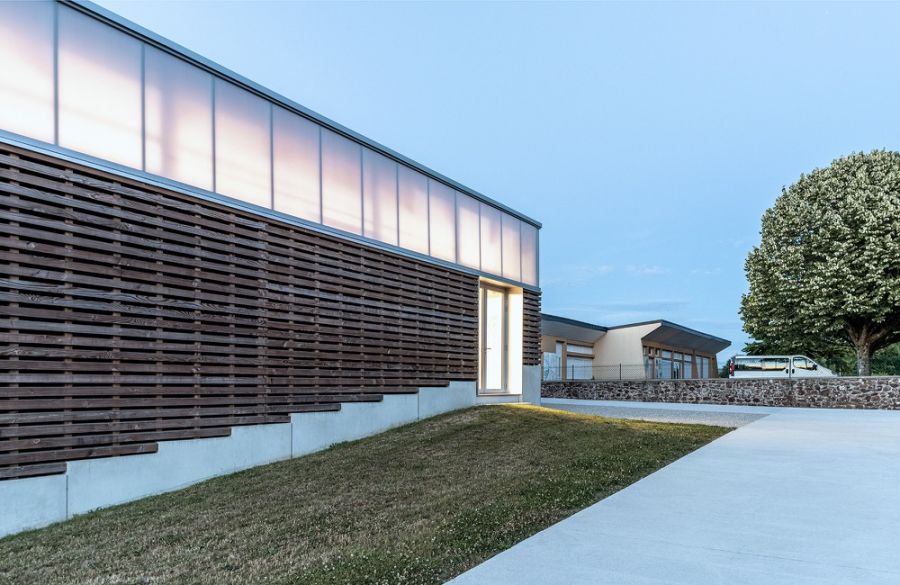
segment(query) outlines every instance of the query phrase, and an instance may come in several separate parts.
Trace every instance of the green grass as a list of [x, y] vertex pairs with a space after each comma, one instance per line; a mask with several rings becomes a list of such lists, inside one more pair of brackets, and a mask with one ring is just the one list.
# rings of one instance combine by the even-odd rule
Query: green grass
[[305, 457], [210, 480], [191, 488], [83, 515], [67, 522], [0, 540], [0, 583], [33, 584], [70, 583], [82, 585], [178, 583], [227, 584], [260, 583], [291, 584], [432, 584], [447, 580], [521, 540], [620, 489], [727, 432], [724, 428], [625, 421], [524, 406], [489, 406], [452, 413]]

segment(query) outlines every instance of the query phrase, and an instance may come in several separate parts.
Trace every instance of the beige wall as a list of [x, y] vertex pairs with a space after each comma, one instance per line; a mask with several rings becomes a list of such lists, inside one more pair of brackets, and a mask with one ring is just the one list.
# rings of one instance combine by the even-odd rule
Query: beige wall
[[658, 322], [653, 324], [641, 325], [625, 328], [611, 329], [594, 344], [594, 364], [603, 366], [622, 365], [643, 365], [643, 353], [642, 338], [649, 333], [660, 326]]

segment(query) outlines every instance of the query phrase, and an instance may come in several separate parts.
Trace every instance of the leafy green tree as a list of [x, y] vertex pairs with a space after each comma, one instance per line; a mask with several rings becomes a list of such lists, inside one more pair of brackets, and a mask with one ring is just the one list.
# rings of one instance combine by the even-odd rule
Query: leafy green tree
[[729, 359], [719, 368], [718, 377], [721, 378], [730, 378], [730, 367], [729, 365], [731, 360]]
[[876, 375], [896, 375], [900, 374], [900, 344], [893, 344], [891, 346], [881, 349], [873, 356], [872, 365], [872, 372]]
[[816, 353], [828, 348], [851, 347], [855, 355], [858, 375], [870, 375], [872, 354], [900, 340], [900, 152], [877, 150], [867, 154], [858, 153], [833, 161], [829, 167], [815, 170], [784, 190], [773, 207], [765, 212], [762, 219], [761, 243], [750, 252], [745, 265], [750, 290], [742, 297], [741, 310], [745, 330], [762, 345], [798, 353]]

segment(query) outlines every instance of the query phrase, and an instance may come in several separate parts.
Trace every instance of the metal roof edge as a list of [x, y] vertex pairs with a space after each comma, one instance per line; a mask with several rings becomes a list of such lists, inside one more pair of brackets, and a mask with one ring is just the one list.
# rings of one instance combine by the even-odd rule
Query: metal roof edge
[[674, 328], [690, 334], [709, 339], [718, 342], [727, 344], [726, 348], [731, 345], [731, 341], [684, 326], [664, 319], [657, 319], [641, 322], [632, 323], [608, 327], [611, 329], [619, 329], [654, 324], [658, 324]]
[[598, 331], [607, 331], [609, 328], [599, 325], [589, 323], [568, 318], [544, 313], [540, 313], [541, 320], [545, 320], [562, 323], [575, 326], [582, 327]]

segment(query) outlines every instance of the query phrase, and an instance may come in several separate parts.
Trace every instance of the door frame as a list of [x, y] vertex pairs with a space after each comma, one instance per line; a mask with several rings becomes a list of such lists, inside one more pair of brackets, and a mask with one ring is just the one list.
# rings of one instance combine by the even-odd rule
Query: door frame
[[[509, 340], [509, 290], [503, 287], [481, 282], [479, 286], [479, 363], [478, 394], [503, 394], [508, 393], [508, 378], [509, 356], [508, 348]], [[501, 388], [486, 388], [486, 378], [487, 350], [485, 341], [487, 337], [487, 325], [486, 310], [488, 289], [502, 294], [501, 325], [502, 340], [501, 355]]]

